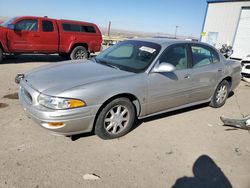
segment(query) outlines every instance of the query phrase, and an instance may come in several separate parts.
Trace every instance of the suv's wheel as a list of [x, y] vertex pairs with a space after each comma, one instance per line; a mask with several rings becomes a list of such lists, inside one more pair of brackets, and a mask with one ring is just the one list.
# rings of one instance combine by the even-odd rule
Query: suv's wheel
[[112, 101], [103, 108], [99, 114], [96, 121], [95, 128], [95, 134], [99, 136], [100, 138], [105, 139], [111, 139], [120, 137], [124, 135], [129, 132], [134, 122], [135, 116], [135, 109], [133, 105], [129, 99], [125, 98], [119, 98]]
[[2, 62], [3, 58], [3, 51], [0, 46], [0, 62]]
[[76, 46], [78, 47], [75, 47], [72, 51], [70, 55], [70, 57], [72, 60], [81, 59], [88, 58], [89, 54], [85, 47], [81, 46]]
[[227, 99], [229, 93], [230, 87], [229, 83], [227, 82], [229, 81], [223, 80], [217, 87], [213, 96], [211, 100], [209, 105], [212, 107], [217, 108], [218, 108], [224, 105]]

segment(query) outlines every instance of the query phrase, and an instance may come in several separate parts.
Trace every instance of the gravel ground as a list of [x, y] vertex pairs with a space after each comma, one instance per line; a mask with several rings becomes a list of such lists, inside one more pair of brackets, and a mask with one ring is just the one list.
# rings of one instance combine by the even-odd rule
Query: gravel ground
[[[222, 126], [219, 117], [223, 115], [231, 117], [239, 117], [250, 113], [250, 84], [242, 82], [222, 108], [216, 109], [203, 105], [146, 119], [140, 122], [137, 127], [124, 137], [117, 139], [104, 141], [91, 134], [86, 134], [74, 137], [73, 142], [70, 138], [55, 136], [38, 126], [34, 122], [27, 118], [17, 99], [16, 93], [19, 87], [14, 82], [14, 78], [17, 73], [22, 73], [32, 68], [62, 60], [57, 55], [45, 55], [25, 56], [21, 55], [18, 59], [12, 58], [4, 61], [0, 66], [0, 128], [2, 134], [0, 138], [0, 187], [110, 187], [207, 187], [225, 187], [250, 188], [250, 134], [244, 130], [234, 130], [228, 127]], [[95, 180], [91, 180], [93, 175]]]

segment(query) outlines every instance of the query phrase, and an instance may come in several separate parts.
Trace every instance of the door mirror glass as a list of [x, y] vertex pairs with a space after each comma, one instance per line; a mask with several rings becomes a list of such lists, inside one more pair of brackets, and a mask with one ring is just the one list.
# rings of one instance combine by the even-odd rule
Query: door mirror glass
[[152, 72], [160, 73], [163, 72], [171, 72], [175, 71], [176, 68], [171, 64], [166, 62], [161, 62], [161, 63], [156, 65], [153, 70]]
[[15, 28], [15, 25], [13, 24], [8, 24], [7, 28], [8, 28], [12, 30], [16, 29]]

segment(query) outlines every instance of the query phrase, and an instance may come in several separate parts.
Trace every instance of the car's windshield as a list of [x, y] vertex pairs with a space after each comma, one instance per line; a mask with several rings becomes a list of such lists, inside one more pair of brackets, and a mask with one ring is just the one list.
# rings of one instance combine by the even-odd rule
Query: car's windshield
[[2, 23], [1, 26], [7, 27], [7, 26], [13, 22], [16, 18], [17, 17], [14, 17]]
[[98, 63], [101, 63], [110, 66], [118, 68], [125, 71], [134, 72], [138, 73], [139, 72], [145, 71], [155, 58], [158, 54], [161, 48], [162, 47], [158, 44], [150, 42], [132, 40], [129, 40], [121, 42], [107, 49], [101, 53], [95, 58]]

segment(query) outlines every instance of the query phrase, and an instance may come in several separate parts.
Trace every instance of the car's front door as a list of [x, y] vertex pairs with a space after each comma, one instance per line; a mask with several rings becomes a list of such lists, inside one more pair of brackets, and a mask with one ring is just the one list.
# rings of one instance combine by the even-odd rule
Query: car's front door
[[191, 47], [192, 57], [192, 67], [190, 71], [192, 83], [193, 83], [193, 92], [191, 98], [192, 98], [192, 102], [195, 102], [209, 99], [213, 94], [217, 85], [221, 79], [223, 72], [223, 65], [220, 61], [220, 60], [219, 56], [217, 52], [211, 48], [207, 46], [199, 44], [194, 44], [189, 47]]
[[8, 45], [11, 52], [32, 52], [35, 50], [35, 46], [39, 41], [38, 37], [37, 39], [38, 31], [38, 20], [36, 19], [22, 19], [24, 20], [20, 20], [15, 23], [15, 29], [13, 30], [9, 30], [7, 35], [8, 41]]
[[190, 78], [190, 68], [189, 70], [190, 62], [190, 53], [188, 47], [188, 45], [184, 44], [180, 44], [174, 45], [168, 47], [163, 53], [160, 57], [158, 63], [168, 63], [173, 65], [177, 69], [173, 72], [169, 72], [157, 73], [152, 71], [148, 76], [148, 91], [147, 110], [147, 114], [155, 113], [190, 103], [191, 99], [190, 97], [192, 92], [192, 82]]

